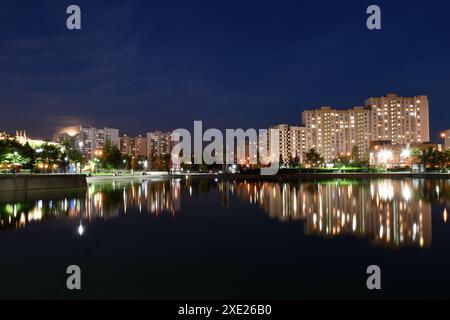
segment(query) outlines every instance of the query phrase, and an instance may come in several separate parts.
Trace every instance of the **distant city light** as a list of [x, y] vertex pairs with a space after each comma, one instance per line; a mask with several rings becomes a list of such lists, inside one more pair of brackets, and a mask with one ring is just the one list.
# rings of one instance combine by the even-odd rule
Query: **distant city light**
[[411, 155], [411, 150], [407, 148], [407, 149], [402, 150], [401, 155], [401, 157], [405, 159], [410, 157]]
[[80, 224], [77, 230], [78, 233], [81, 237], [84, 233], [84, 228], [82, 224], [80, 222]]
[[381, 150], [378, 155], [380, 160], [380, 162], [387, 163], [389, 159], [390, 160], [391, 160], [393, 156], [393, 152], [389, 150]]
[[66, 134], [72, 137], [76, 136], [79, 132], [79, 127], [77, 126], [70, 126], [72, 127], [67, 127], [60, 130], [59, 132], [62, 134]]

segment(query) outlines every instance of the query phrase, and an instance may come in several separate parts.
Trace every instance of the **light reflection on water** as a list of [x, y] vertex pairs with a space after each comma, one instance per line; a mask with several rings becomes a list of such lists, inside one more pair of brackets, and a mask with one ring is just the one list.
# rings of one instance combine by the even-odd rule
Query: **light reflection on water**
[[[356, 182], [340, 181], [298, 184], [261, 182], [251, 183], [244, 182], [238, 183], [230, 190], [240, 199], [257, 205], [265, 211], [269, 216], [283, 221], [294, 220], [304, 220], [305, 234], [322, 236], [328, 238], [340, 235], [351, 235], [370, 239], [374, 245], [384, 245], [392, 247], [409, 246], [430, 247], [432, 240], [432, 202], [445, 201], [436, 193], [436, 198], [423, 196], [419, 190], [427, 190], [429, 182], [422, 180], [378, 180]], [[436, 182], [445, 184], [448, 191], [448, 182]], [[433, 192], [433, 188], [428, 188], [429, 192]]]
[[[385, 246], [395, 248], [410, 246], [424, 248], [432, 247], [432, 219], [442, 219], [447, 223], [448, 215], [447, 208], [450, 204], [450, 184], [448, 180], [427, 180], [423, 179], [393, 180], [386, 179], [353, 181], [339, 180], [308, 182], [292, 182], [236, 181], [197, 179], [180, 180], [180, 179], [159, 181], [143, 181], [100, 183], [90, 184], [87, 191], [39, 191], [23, 193], [1, 193], [0, 200], [1, 230], [23, 228], [31, 223], [56, 217], [78, 218], [81, 222], [77, 232], [82, 236], [84, 229], [82, 223], [87, 224], [96, 219], [107, 219], [117, 217], [131, 210], [151, 214], [157, 217], [162, 214], [176, 215], [182, 208], [182, 193], [185, 201], [195, 195], [203, 196], [211, 190], [220, 192], [222, 208], [230, 206], [231, 199], [238, 199], [244, 204], [256, 205], [270, 217], [282, 221], [303, 220], [305, 234], [319, 236], [329, 239], [335, 237], [345, 235], [368, 239], [374, 246]], [[438, 204], [444, 208], [441, 216], [432, 216], [432, 204]]]

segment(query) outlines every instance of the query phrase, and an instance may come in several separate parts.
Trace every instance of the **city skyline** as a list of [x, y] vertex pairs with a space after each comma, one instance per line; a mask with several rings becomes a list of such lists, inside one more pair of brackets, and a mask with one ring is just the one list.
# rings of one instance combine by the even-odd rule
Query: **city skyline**
[[[280, 159], [288, 163], [290, 159], [298, 159], [302, 164], [306, 153], [312, 149], [316, 150], [328, 164], [339, 158], [352, 156], [369, 161], [374, 164], [384, 160], [371, 157], [375, 151], [382, 158], [384, 150], [396, 151], [394, 155], [389, 155], [395, 162], [404, 164], [409, 155], [405, 157], [407, 148], [414, 147], [420, 149], [437, 145], [430, 142], [430, 126], [429, 122], [430, 110], [428, 97], [424, 95], [408, 97], [400, 96], [395, 93], [388, 93], [381, 97], [372, 97], [365, 99], [364, 106], [356, 106], [345, 109], [339, 109], [329, 106], [324, 106], [314, 109], [308, 109], [302, 112], [300, 121], [293, 126], [286, 124], [273, 125], [267, 129], [279, 129], [279, 149]], [[94, 127], [80, 125], [76, 127], [70, 127], [53, 136], [52, 142], [60, 143], [67, 140], [80, 149], [85, 159], [93, 160], [100, 157], [106, 141], [119, 148], [122, 154], [135, 158], [140, 157], [149, 158], [170, 155], [174, 142], [170, 140], [172, 131], [164, 132], [157, 130], [134, 136], [126, 134], [120, 134], [121, 130], [107, 127], [99, 129]], [[439, 143], [444, 150], [448, 149], [449, 130], [444, 130], [439, 136]], [[18, 130], [16, 136], [27, 140], [26, 131]], [[270, 145], [270, 133], [265, 142], [259, 141], [259, 144]]]
[[[399, 95], [391, 91], [377, 98], [375, 96], [365, 99], [364, 103], [350, 105], [346, 107], [343, 106], [337, 107], [330, 104], [323, 103], [316, 106], [306, 107], [300, 112], [297, 123], [295, 120], [278, 122], [292, 127], [301, 127], [306, 125], [307, 121], [305, 115], [311, 112], [325, 111], [332, 110], [330, 111], [344, 112], [353, 111], [358, 114], [361, 111], [369, 111], [374, 103], [377, 103], [379, 108], [383, 107], [384, 99], [387, 101], [391, 98], [398, 98], [402, 99], [401, 112], [408, 103], [416, 104], [415, 99], [419, 99], [423, 98], [426, 100], [427, 114], [424, 116], [427, 118], [425, 131], [423, 142], [439, 142], [444, 138], [443, 136], [450, 129], [446, 128], [439, 130], [433, 129], [438, 133], [434, 136], [431, 132], [429, 124], [429, 119], [431, 115], [429, 111], [429, 101], [427, 95], [415, 95], [411, 96]], [[140, 131], [128, 128], [120, 128], [110, 123], [105, 126], [96, 126], [91, 123], [75, 123], [72, 125], [58, 128], [58, 130], [53, 132], [47, 137], [38, 137], [32, 134], [34, 138], [38, 138], [44, 140], [54, 140], [57, 135], [65, 135], [72, 137], [79, 133], [81, 127], [90, 128], [115, 128], [121, 132], [121, 136], [130, 137], [134, 137], [143, 136], [150, 132], [171, 132], [178, 128], [172, 127], [168, 130], [164, 130], [159, 127], [155, 127], [144, 129]], [[29, 133], [34, 130], [29, 130], [25, 128], [18, 127], [13, 130], [18, 136], [17, 132], [24, 132]], [[275, 127], [279, 125], [270, 122], [267, 128]], [[193, 125], [186, 122], [187, 126], [181, 128], [188, 128]], [[11, 135], [11, 132], [0, 130], [0, 131]], [[244, 126], [243, 129], [248, 129], [250, 126]], [[196, 121], [202, 121], [200, 118]], [[406, 101], [402, 102], [404, 98]]]

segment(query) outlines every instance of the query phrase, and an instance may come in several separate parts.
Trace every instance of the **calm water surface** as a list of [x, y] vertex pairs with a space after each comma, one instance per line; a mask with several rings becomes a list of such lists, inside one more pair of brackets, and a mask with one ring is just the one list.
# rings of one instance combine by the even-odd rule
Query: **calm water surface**
[[[0, 298], [145, 298], [166, 299], [225, 298], [229, 299], [248, 298], [258, 299], [271, 298], [450, 298], [450, 224], [447, 211], [450, 207], [450, 180], [327, 180], [311, 182], [274, 182], [228, 181], [184, 178], [175, 180], [129, 181], [90, 184], [87, 191], [42, 191], [14, 193], [0, 192], [0, 263], [3, 271], [0, 283]], [[82, 268], [82, 292], [69, 292], [66, 288], [66, 266], [77, 264]], [[373, 264], [380, 265], [382, 273], [382, 291], [370, 292], [366, 289], [366, 267]]]

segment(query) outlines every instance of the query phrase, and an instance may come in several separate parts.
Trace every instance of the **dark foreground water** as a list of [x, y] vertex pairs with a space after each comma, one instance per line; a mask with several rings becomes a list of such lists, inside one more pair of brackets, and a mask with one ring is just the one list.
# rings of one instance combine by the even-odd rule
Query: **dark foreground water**
[[[379, 180], [353, 181], [341, 180], [281, 183], [184, 179], [162, 181], [135, 181], [91, 184], [88, 191], [54, 191], [18, 193], [0, 193], [1, 226], [0, 231], [0, 298], [143, 298], [166, 299], [224, 298], [283, 299], [308, 298], [450, 298], [450, 226], [447, 222], [447, 209], [450, 205], [450, 180]], [[75, 264], [82, 269], [82, 291], [74, 292], [66, 290], [66, 267]], [[375, 292], [366, 289], [366, 268], [373, 264], [381, 266], [383, 290]]]

